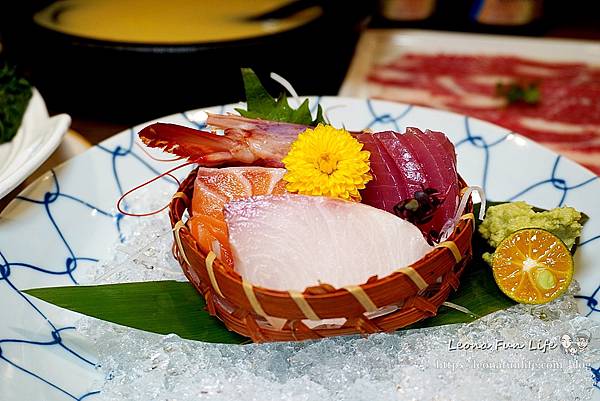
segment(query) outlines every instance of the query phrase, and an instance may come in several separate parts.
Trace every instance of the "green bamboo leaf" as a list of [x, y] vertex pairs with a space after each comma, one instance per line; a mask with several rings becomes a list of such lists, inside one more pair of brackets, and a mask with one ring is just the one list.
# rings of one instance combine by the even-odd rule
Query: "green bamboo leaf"
[[[207, 342], [238, 344], [248, 342], [248, 339], [231, 332], [217, 319], [206, 313], [204, 300], [189, 282], [161, 281], [150, 282], [115, 284], [95, 286], [73, 286], [25, 290], [26, 293], [55, 305], [100, 319], [126, 326], [161, 334], [177, 333], [182, 338]], [[408, 327], [413, 328], [431, 327], [448, 324], [469, 322], [493, 312], [513, 306], [515, 302], [502, 293], [496, 284], [490, 267], [482, 259], [482, 253], [494, 251], [476, 231], [473, 237], [473, 259], [462, 276], [460, 288], [449, 297], [450, 306], [442, 306], [435, 317], [429, 318]], [[488, 208], [505, 202], [488, 202]], [[479, 210], [479, 205], [475, 205], [474, 212], [477, 217]], [[581, 223], [585, 223], [587, 216], [583, 215]]]
[[466, 309], [473, 314], [466, 313], [447, 306], [440, 307], [436, 316], [417, 323], [409, 328], [417, 328], [437, 326], [456, 323], [468, 323], [486, 315], [507, 308], [517, 303], [506, 296], [499, 288], [494, 280], [491, 267], [480, 257], [483, 253], [493, 251], [481, 236], [476, 233], [473, 238], [473, 259], [460, 279], [460, 285], [457, 291], [450, 295], [447, 301]]
[[[468, 323], [488, 314], [513, 306], [517, 303], [505, 295], [499, 288], [494, 279], [491, 267], [482, 259], [483, 253], [495, 251], [479, 234], [477, 229], [473, 236], [473, 259], [461, 277], [460, 286], [456, 292], [450, 295], [447, 302], [468, 310], [471, 314], [456, 309], [451, 306], [441, 306], [436, 316], [417, 323], [408, 328], [414, 328], [431, 327], [448, 324], [459, 323]], [[502, 202], [487, 201], [486, 210], [490, 207], [506, 203]], [[584, 225], [589, 219], [585, 213], [581, 213], [580, 224]], [[474, 209], [474, 215], [479, 216], [480, 204], [475, 204]], [[534, 211], [539, 212], [547, 211], [547, 209], [534, 207]], [[579, 239], [578, 237], [572, 251], [574, 255]], [[477, 225], [481, 222], [477, 221]]]
[[238, 344], [247, 342], [248, 339], [228, 330], [219, 320], [209, 315], [205, 308], [204, 299], [189, 282], [163, 281], [142, 282], [89, 286], [74, 286], [31, 289], [23, 292], [63, 308], [121, 325], [160, 334], [174, 333], [183, 338], [207, 342]]
[[[431, 327], [456, 323], [468, 323], [493, 312], [513, 306], [517, 303], [506, 296], [499, 288], [494, 280], [491, 268], [482, 258], [483, 252], [493, 252], [493, 250], [476, 230], [473, 236], [473, 259], [462, 276], [458, 290], [449, 296], [447, 302], [466, 309], [473, 314], [467, 313], [448, 306], [441, 306], [436, 316], [417, 323], [409, 328]], [[485, 208], [501, 204], [506, 202], [488, 202]], [[480, 204], [475, 204], [474, 209], [474, 215], [478, 217]]]

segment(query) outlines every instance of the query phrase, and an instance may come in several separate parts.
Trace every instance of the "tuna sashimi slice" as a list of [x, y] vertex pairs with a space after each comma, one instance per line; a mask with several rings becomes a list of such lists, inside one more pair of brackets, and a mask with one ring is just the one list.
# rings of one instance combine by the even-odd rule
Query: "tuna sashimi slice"
[[277, 290], [293, 290], [302, 291], [307, 287], [326, 283], [336, 287], [362, 284], [375, 275], [383, 277], [422, 258], [431, 249], [416, 226], [389, 213], [364, 204], [323, 197], [295, 195], [288, 194], [258, 196], [228, 203], [224, 210], [235, 269], [243, 278], [254, 285]]
[[374, 134], [364, 133], [357, 134], [357, 138], [364, 144], [364, 149], [371, 153], [371, 170], [373, 179], [361, 193], [363, 203], [393, 213], [395, 205], [404, 200], [415, 198], [415, 192], [430, 188], [437, 190], [445, 200], [428, 221], [418, 222], [418, 226], [426, 237], [431, 240], [437, 240], [441, 231], [452, 223], [456, 212], [460, 190], [456, 165], [456, 156], [454, 146], [443, 133], [428, 130], [424, 132], [416, 128], [409, 127], [404, 134], [391, 131], [379, 132]]

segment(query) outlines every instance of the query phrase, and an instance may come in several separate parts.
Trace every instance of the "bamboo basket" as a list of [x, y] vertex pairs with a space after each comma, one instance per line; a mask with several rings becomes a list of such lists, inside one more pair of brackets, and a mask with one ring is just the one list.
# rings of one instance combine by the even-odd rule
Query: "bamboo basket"
[[[183, 220], [185, 213], [190, 207], [197, 170], [193, 170], [181, 184], [170, 204], [170, 215], [174, 236], [173, 252], [188, 279], [205, 298], [209, 313], [223, 321], [228, 329], [250, 338], [255, 342], [307, 340], [331, 336], [361, 333], [365, 335], [378, 332], [390, 332], [435, 315], [439, 307], [459, 285], [459, 278], [472, 256], [471, 240], [474, 228], [474, 219], [471, 202], [451, 236], [413, 265], [399, 269], [387, 276], [381, 278], [373, 277], [363, 284], [336, 289], [326, 284], [307, 288], [304, 292], [280, 291], [254, 286], [242, 279], [240, 275], [220, 262], [214, 253], [203, 254]], [[324, 319], [336, 319], [337, 324], [332, 324]], [[461, 178], [461, 185], [467, 186]]]

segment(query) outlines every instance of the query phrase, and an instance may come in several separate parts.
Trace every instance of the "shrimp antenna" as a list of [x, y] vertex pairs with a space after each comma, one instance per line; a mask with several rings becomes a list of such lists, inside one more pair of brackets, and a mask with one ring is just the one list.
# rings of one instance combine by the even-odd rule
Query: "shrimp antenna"
[[179, 186], [181, 184], [179, 180], [175, 176], [171, 174], [175, 171], [189, 165], [194, 164], [193, 162], [187, 162], [183, 164], [175, 167], [159, 175], [154, 177], [147, 181], [129, 190], [122, 195], [117, 202], [116, 206], [118, 211], [122, 214], [127, 216], [140, 217], [144, 217], [154, 215], [159, 213], [169, 207], [170, 202], [163, 207], [157, 210], [145, 213], [133, 213], [125, 211], [121, 206], [121, 204], [127, 196], [136, 191], [142, 188], [163, 177], [168, 176], [175, 180]]

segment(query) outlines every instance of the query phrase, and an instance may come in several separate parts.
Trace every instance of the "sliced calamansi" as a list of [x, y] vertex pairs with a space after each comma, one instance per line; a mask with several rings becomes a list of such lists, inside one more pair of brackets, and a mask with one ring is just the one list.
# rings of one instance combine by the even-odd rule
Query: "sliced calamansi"
[[542, 304], [557, 298], [565, 292], [571, 282], [573, 274], [573, 258], [566, 245], [557, 237], [546, 230], [531, 228], [517, 231], [507, 237], [500, 243], [492, 257], [492, 267], [495, 280], [501, 290], [508, 296], [517, 302], [531, 304]]

